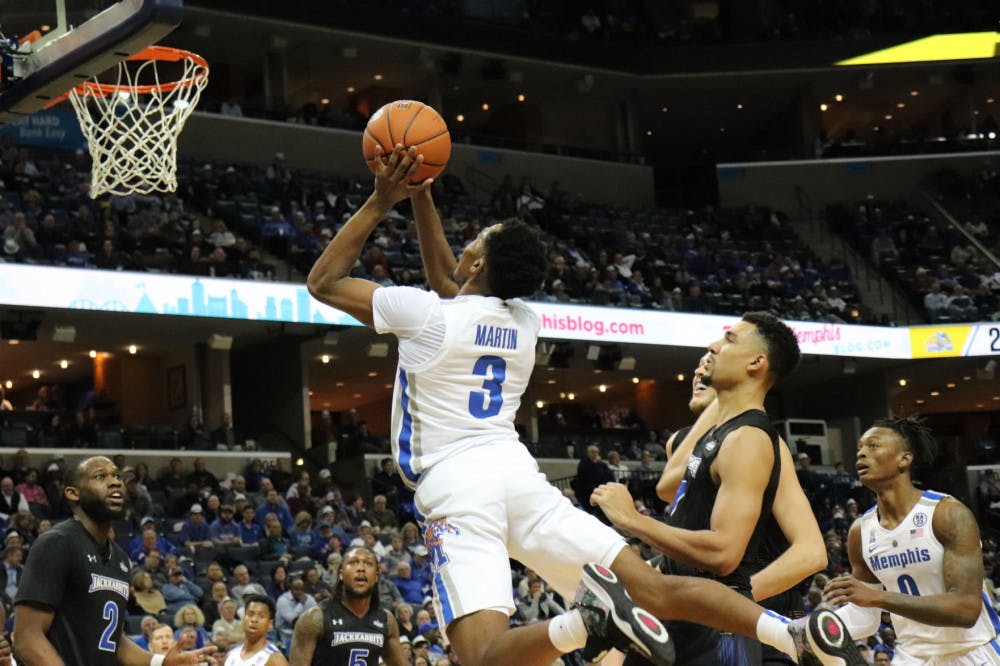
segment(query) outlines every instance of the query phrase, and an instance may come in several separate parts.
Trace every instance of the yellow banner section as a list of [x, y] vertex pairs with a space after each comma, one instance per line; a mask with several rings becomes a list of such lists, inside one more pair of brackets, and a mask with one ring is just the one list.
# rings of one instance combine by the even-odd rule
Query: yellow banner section
[[997, 47], [1000, 42], [1000, 32], [978, 32], [935, 35], [844, 60], [835, 64], [843, 66], [887, 64], [897, 63], [981, 59], [993, 58], [997, 56]]
[[965, 345], [974, 326], [967, 324], [960, 325], [945, 325], [910, 328], [911, 357], [915, 359], [920, 358], [932, 358], [955, 357], [961, 356]]

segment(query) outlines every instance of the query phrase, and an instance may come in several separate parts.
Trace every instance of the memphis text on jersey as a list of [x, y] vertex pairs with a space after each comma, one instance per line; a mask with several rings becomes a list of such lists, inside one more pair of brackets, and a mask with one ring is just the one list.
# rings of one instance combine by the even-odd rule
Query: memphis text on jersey
[[346, 644], [353, 643], [368, 643], [380, 647], [384, 647], [384, 637], [383, 633], [364, 632], [336, 631], [332, 633], [331, 647], [335, 647]]
[[128, 582], [102, 575], [91, 573], [92, 580], [88, 590], [89, 593], [104, 591], [111, 591], [117, 593], [127, 600], [129, 596], [130, 587]]
[[894, 552], [887, 555], [873, 555], [868, 558], [870, 568], [873, 572], [887, 569], [900, 568], [906, 568], [907, 565], [931, 561], [931, 556], [930, 552], [927, 548], [919, 549], [912, 548], [899, 552]]
[[515, 350], [517, 347], [517, 330], [513, 328], [477, 324], [474, 345], [509, 350]]

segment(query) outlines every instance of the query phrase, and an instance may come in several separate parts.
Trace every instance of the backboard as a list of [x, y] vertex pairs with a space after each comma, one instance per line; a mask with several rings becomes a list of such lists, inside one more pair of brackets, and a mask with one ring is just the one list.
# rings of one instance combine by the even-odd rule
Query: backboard
[[[7, 17], [0, 16], [0, 27], [7, 39], [2, 43], [3, 79], [0, 83], [0, 125], [42, 109], [78, 84], [94, 77], [163, 38], [180, 24], [183, 12], [183, 0], [123, 0], [114, 3], [80, 24], [73, 26], [67, 11], [67, 0], [23, 0], [23, 4], [31, 6], [31, 12], [23, 12], [9, 29]], [[46, 3], [54, 8], [51, 22], [46, 22], [44, 16], [35, 28], [27, 27], [26, 22], [30, 14]], [[23, 41], [13, 30], [23, 31], [41, 27], [42, 23], [47, 23], [49, 28], [39, 40]]]

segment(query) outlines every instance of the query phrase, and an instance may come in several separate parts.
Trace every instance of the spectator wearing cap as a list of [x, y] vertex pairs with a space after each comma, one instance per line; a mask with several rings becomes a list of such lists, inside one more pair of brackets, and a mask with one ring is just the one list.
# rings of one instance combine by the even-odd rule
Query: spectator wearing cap
[[429, 589], [432, 577], [432, 572], [429, 560], [429, 550], [422, 544], [418, 544], [410, 549], [412, 554], [412, 561], [411, 568], [413, 573], [413, 577], [419, 580]]
[[429, 663], [429, 656], [430, 644], [427, 638], [418, 634], [411, 642], [413, 649], [413, 655], [415, 663], [418, 658], [422, 658], [425, 662]]
[[349, 547], [361, 547], [368, 546], [367, 538], [374, 534], [374, 528], [371, 522], [367, 520], [362, 520], [357, 529], [357, 536], [349, 542]]
[[126, 475], [126, 505], [134, 522], [138, 517], [148, 515], [152, 510], [152, 500], [147, 489], [140, 483], [135, 473], [131, 472]]
[[256, 515], [256, 510], [252, 505], [248, 504], [244, 507], [242, 514], [242, 519], [238, 524], [240, 535], [241, 543], [245, 545], [250, 545], [258, 543], [263, 536], [263, 532], [260, 525], [255, 521]]
[[424, 587], [423, 582], [413, 577], [411, 567], [409, 563], [403, 562], [398, 565], [394, 576], [392, 576], [392, 581], [399, 590], [404, 600], [409, 603], [419, 605], [424, 597]]
[[188, 580], [181, 567], [177, 566], [170, 569], [167, 583], [163, 586], [161, 591], [166, 604], [167, 613], [176, 613], [183, 607], [187, 605], [196, 605], [204, 593], [202, 589], [192, 581]]
[[196, 503], [191, 506], [188, 519], [184, 522], [180, 531], [179, 537], [186, 548], [193, 552], [197, 549], [202, 548], [213, 548], [214, 545], [209, 527], [205, 521], [203, 508], [200, 503]]
[[441, 634], [438, 626], [436, 622], [426, 622], [420, 625], [417, 630], [419, 635], [428, 641], [429, 649], [429, 655], [434, 658], [444, 656], [444, 651], [441, 645]]
[[368, 513], [368, 520], [372, 522], [373, 526], [378, 528], [379, 533], [394, 532], [398, 524], [396, 515], [392, 510], [388, 508], [388, 503], [385, 495], [376, 495], [373, 499], [373, 507]]
[[234, 520], [234, 509], [232, 505], [228, 504], [223, 504], [220, 508], [220, 515], [209, 527], [210, 538], [217, 547], [238, 546], [242, 544], [241, 534], [241, 530], [239, 526]]
[[412, 663], [412, 646], [410, 637], [401, 631], [400, 634], [399, 641], [405, 657], [404, 663], [408, 664]]

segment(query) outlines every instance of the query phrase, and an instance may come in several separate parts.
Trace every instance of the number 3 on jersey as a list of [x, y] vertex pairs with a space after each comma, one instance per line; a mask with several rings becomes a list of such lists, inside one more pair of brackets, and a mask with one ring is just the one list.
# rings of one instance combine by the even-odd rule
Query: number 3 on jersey
[[503, 404], [502, 389], [502, 384], [505, 379], [506, 365], [504, 359], [496, 356], [488, 355], [480, 357], [476, 362], [473, 369], [473, 375], [485, 377], [482, 386], [482, 390], [485, 394], [477, 390], [470, 392], [468, 405], [470, 414], [479, 420], [498, 415]]

